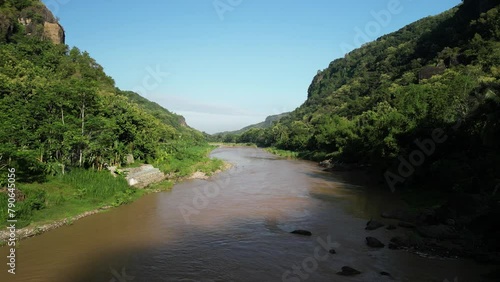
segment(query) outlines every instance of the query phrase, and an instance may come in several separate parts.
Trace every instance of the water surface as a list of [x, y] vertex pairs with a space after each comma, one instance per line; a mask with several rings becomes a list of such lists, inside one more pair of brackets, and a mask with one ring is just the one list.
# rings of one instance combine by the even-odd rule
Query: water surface
[[[172, 191], [148, 195], [131, 204], [79, 220], [71, 225], [22, 241], [18, 250], [17, 275], [9, 275], [5, 263], [0, 276], [0, 281], [66, 282], [111, 281], [341, 281], [452, 281], [480, 281], [478, 274], [486, 272], [486, 268], [467, 260], [429, 259], [402, 251], [368, 248], [365, 244], [365, 236], [374, 236], [387, 244], [396, 231], [381, 229], [369, 232], [364, 230], [367, 219], [378, 216], [382, 210], [398, 207], [402, 204], [388, 191], [365, 186], [352, 185], [357, 182], [341, 174], [324, 173], [315, 163], [280, 159], [259, 149], [249, 148], [219, 148], [213, 152], [213, 156], [234, 163], [233, 168], [208, 180], [192, 180], [176, 185]], [[343, 277], [335, 274], [345, 265], [358, 269], [363, 273], [355, 277]], [[289, 234], [293, 229], [308, 229], [314, 234], [311, 238]], [[338, 254], [328, 256], [319, 241], [329, 242]], [[0, 251], [5, 262], [8, 249], [4, 246]], [[380, 275], [381, 270], [390, 273], [395, 280]]]

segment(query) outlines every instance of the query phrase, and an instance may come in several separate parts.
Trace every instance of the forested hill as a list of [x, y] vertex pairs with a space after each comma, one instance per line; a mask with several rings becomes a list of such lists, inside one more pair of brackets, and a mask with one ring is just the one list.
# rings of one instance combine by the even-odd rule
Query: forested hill
[[186, 126], [184, 119], [141, 97], [135, 93], [118, 90], [112, 78], [105, 74], [102, 67], [86, 52], [82, 52], [77, 47], [70, 49], [64, 42], [64, 31], [55, 18], [39, 0], [0, 0], [0, 167], [11, 166], [18, 168], [19, 181], [54, 173], [70, 166], [101, 168], [104, 163], [119, 164], [123, 162], [127, 154], [133, 154], [136, 159], [146, 160], [155, 158], [167, 146], [171, 146], [180, 140], [186, 143], [197, 143], [203, 140], [202, 134]]
[[[307, 101], [290, 115], [271, 128], [252, 132], [252, 139], [260, 145], [302, 152], [303, 156], [318, 159], [331, 159], [338, 162], [361, 164], [369, 164], [381, 170], [380, 176], [388, 168], [393, 172], [387, 180], [393, 184], [407, 185], [413, 182], [426, 183], [423, 187], [460, 191], [492, 191], [500, 179], [500, 15], [499, 0], [469, 0], [454, 8], [439, 15], [425, 18], [367, 44], [332, 62], [315, 76], [309, 88]], [[412, 152], [420, 150], [416, 141], [430, 139], [435, 131], [442, 129], [446, 135], [445, 142], [424, 156], [424, 162], [413, 160], [419, 169], [402, 177], [397, 170], [399, 164], [410, 157]]]
[[271, 127], [280, 120], [290, 114], [290, 112], [285, 112], [287, 113], [283, 113], [266, 117], [265, 121], [255, 124], [250, 125], [238, 130], [233, 131], [229, 131], [212, 134], [212, 135], [208, 137], [211, 141], [218, 142], [229, 142], [227, 143], [237, 142], [246, 143], [244, 136], [240, 135], [245, 132], [251, 136], [252, 134], [252, 129], [258, 133], [262, 129], [270, 128]]

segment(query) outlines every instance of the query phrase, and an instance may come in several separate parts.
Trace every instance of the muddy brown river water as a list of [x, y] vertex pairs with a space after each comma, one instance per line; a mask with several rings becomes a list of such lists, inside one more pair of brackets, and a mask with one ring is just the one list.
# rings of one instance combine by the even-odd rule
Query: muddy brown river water
[[[374, 236], [387, 244], [391, 237], [403, 230], [389, 231], [383, 228], [373, 231], [364, 231], [366, 221], [372, 217], [377, 218], [381, 211], [402, 205], [390, 191], [351, 184], [357, 182], [341, 174], [324, 173], [315, 163], [280, 159], [259, 149], [249, 148], [219, 148], [211, 154], [234, 164], [233, 168], [208, 180], [191, 180], [176, 185], [172, 191], [148, 195], [131, 204], [79, 220], [72, 225], [63, 227], [36, 237], [21, 241], [17, 254], [16, 275], [8, 274], [6, 264], [2, 263], [0, 281], [66, 282], [113, 281], [256, 281], [428, 281], [449, 282], [481, 281], [478, 275], [489, 270], [471, 261], [421, 257], [401, 250], [371, 249], [365, 245], [365, 236]], [[343, 266], [351, 266], [363, 273], [354, 277], [344, 277], [336, 274]], [[310, 238], [288, 233], [296, 229], [306, 229], [314, 233]], [[7, 262], [7, 247], [0, 248], [2, 261]], [[382, 271], [390, 273], [393, 278], [379, 275]], [[325, 249], [334, 248], [337, 254], [329, 254]]]

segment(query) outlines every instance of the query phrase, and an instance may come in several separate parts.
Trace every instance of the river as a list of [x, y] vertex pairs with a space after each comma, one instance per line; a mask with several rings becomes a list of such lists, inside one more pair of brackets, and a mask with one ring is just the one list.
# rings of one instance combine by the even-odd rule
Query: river
[[[425, 258], [400, 250], [372, 249], [365, 245], [365, 236], [374, 236], [386, 244], [400, 229], [390, 231], [383, 228], [373, 231], [363, 230], [368, 219], [378, 217], [381, 211], [403, 205], [386, 189], [382, 190], [353, 184], [358, 182], [341, 173], [325, 173], [313, 162], [281, 159], [257, 148], [219, 148], [211, 154], [232, 163], [234, 167], [207, 180], [191, 180], [175, 185], [171, 191], [147, 195], [131, 204], [79, 220], [75, 223], [20, 242], [17, 252], [16, 275], [7, 274], [7, 264], [1, 264], [0, 281], [66, 282], [113, 281], [272, 281], [450, 281], [480, 281], [478, 275], [488, 269], [468, 260]], [[353, 277], [345, 277], [335, 274], [344, 266], [351, 266], [363, 273]], [[311, 237], [289, 234], [294, 229], [306, 229], [314, 233]], [[7, 247], [3, 247], [0, 251], [6, 263]], [[389, 272], [393, 278], [382, 276], [379, 272]], [[326, 251], [333, 247], [337, 253], [332, 255]]]

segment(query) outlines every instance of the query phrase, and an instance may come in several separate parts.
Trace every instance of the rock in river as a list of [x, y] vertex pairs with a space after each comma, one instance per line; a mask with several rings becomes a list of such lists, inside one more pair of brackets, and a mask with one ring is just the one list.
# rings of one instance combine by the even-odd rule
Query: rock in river
[[295, 234], [306, 236], [312, 236], [312, 233], [310, 231], [304, 230], [295, 230], [290, 233]]
[[337, 272], [338, 275], [349, 276], [357, 275], [361, 273], [361, 272], [355, 269], [348, 266], [344, 266], [343, 268], [342, 266], [342, 270], [341, 272]]
[[374, 220], [370, 220], [366, 225], [365, 229], [368, 230], [375, 230], [379, 228], [384, 226], [385, 225], [379, 222]]
[[383, 248], [385, 245], [377, 239], [373, 237], [366, 237], [366, 242], [369, 247], [378, 248]]

